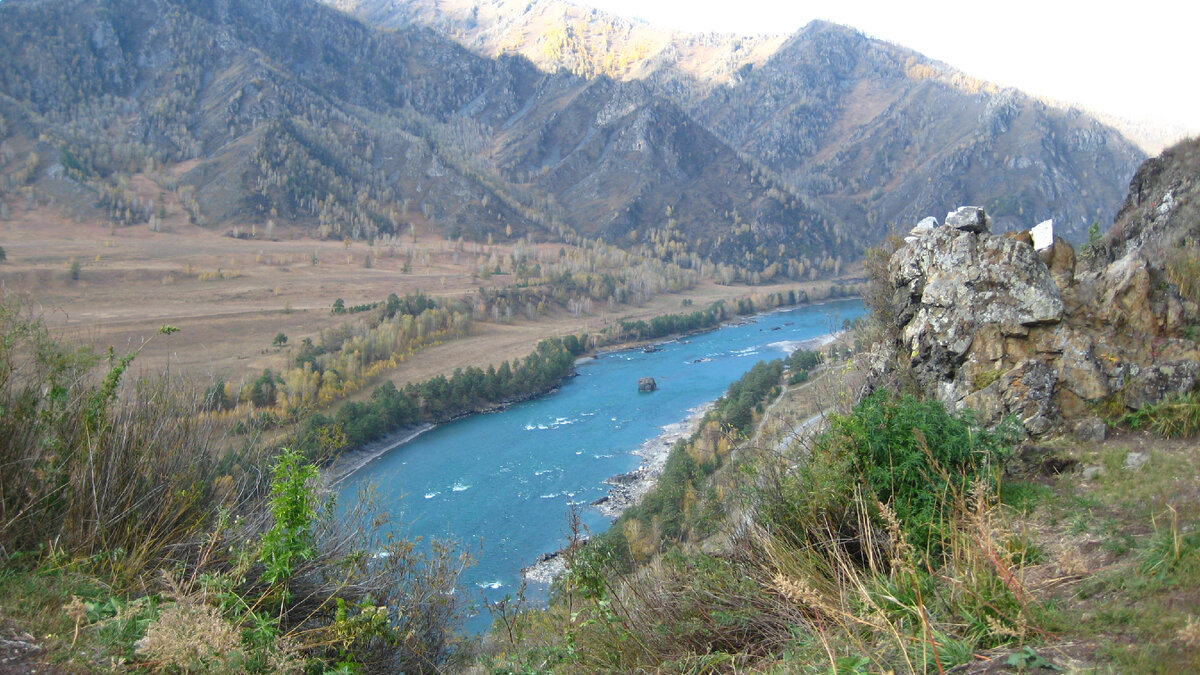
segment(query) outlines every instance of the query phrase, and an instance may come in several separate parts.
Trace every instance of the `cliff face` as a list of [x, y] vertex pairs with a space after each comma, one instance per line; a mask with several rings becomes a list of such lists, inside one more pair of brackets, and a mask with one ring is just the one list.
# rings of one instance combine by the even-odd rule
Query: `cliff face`
[[[1200, 314], [1196, 298], [1171, 266], [1195, 258], [1196, 202], [1194, 192], [1200, 172], [1195, 144], [1176, 148], [1144, 165], [1134, 180], [1125, 209], [1109, 237], [1085, 248], [1080, 259], [1064, 239], [1047, 235], [1042, 225], [1034, 234], [991, 234], [989, 219], [982, 209], [967, 206], [947, 216], [945, 226], [919, 225], [887, 262], [887, 283], [893, 296], [887, 307], [892, 338], [874, 357], [872, 387], [909, 372], [919, 389], [953, 407], [974, 409], [988, 425], [1013, 415], [1032, 436], [1061, 430], [1092, 414], [1089, 405], [1104, 401], [1133, 410], [1194, 390], [1200, 378], [1200, 350], [1195, 333]], [[1175, 253], [1164, 257], [1165, 245], [1176, 246]]]
[[1116, 218], [1108, 238], [1109, 246], [1107, 257], [1115, 260], [1137, 249], [1160, 252], [1175, 248], [1187, 241], [1200, 239], [1200, 159], [1200, 138], [1183, 142], [1144, 162], [1132, 178], [1128, 195]]

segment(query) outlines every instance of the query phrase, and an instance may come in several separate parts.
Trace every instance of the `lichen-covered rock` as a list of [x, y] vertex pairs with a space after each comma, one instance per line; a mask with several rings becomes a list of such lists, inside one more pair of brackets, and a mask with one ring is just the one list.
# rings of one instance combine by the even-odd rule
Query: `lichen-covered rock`
[[982, 423], [992, 425], [1014, 417], [1031, 436], [1072, 429], [1072, 420], [1091, 418], [1096, 402], [1115, 396], [1133, 410], [1195, 389], [1200, 381], [1200, 350], [1195, 342], [1177, 338], [1189, 313], [1177, 291], [1163, 281], [1162, 268], [1138, 249], [1105, 267], [1077, 273], [1074, 249], [1058, 236], [1036, 251], [1029, 232], [998, 236], [987, 233], [987, 215], [977, 207], [964, 207], [949, 214], [943, 227], [913, 229], [914, 236], [889, 259], [888, 282], [892, 291], [893, 341], [873, 352], [868, 387], [879, 386], [891, 369], [905, 368], [927, 395], [957, 409], [972, 408]]
[[[1030, 245], [1015, 239], [942, 226], [896, 252], [889, 265], [901, 345], [920, 381], [928, 383], [944, 403], [955, 404], [970, 391], [969, 384], [956, 376], [982, 329], [988, 331], [978, 351], [992, 354], [985, 359], [994, 362], [1002, 355], [1002, 335], [1029, 327], [1058, 322], [1063, 314], [1063, 303], [1057, 286]], [[986, 214], [977, 215], [986, 222]]]
[[1124, 389], [1124, 400], [1127, 407], [1136, 409], [1157, 403], [1168, 398], [1181, 396], [1191, 391], [1196, 387], [1197, 379], [1200, 374], [1200, 364], [1193, 360], [1162, 363], [1154, 366], [1140, 369], [1130, 377]]
[[1081, 418], [1075, 421], [1072, 426], [1072, 431], [1075, 437], [1081, 441], [1097, 443], [1102, 442], [1106, 439], [1108, 430], [1107, 424], [1101, 419], [1094, 416]]
[[1006, 372], [997, 380], [981, 390], [968, 394], [957, 402], [956, 407], [970, 409], [977, 414], [979, 422], [988, 425], [998, 424], [1006, 417], [1013, 416], [1030, 435], [1044, 434], [1056, 426], [1059, 419], [1054, 390], [1058, 380], [1057, 372], [1047, 364], [1030, 358]]
[[973, 233], [988, 233], [992, 230], [990, 220], [982, 207], [972, 206], [963, 206], [947, 214], [945, 222], [946, 227]]

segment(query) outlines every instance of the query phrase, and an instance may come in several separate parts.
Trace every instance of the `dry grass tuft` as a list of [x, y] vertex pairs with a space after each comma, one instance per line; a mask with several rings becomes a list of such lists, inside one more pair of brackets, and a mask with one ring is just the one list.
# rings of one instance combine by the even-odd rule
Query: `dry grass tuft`
[[1200, 649], [1200, 618], [1189, 615], [1184, 626], [1177, 632], [1175, 637], [1189, 647], [1193, 649]]
[[136, 650], [138, 654], [164, 668], [175, 668], [190, 670], [202, 669], [208, 672], [236, 672], [242, 658], [240, 634], [236, 628], [224, 619], [217, 608], [188, 601], [182, 601], [171, 605], [161, 611], [157, 619], [149, 624], [144, 638], [137, 643]]

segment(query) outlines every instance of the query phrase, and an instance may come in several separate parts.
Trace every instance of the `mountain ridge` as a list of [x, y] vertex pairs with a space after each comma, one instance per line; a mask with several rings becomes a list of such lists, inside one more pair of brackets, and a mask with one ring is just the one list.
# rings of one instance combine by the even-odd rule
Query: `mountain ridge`
[[[521, 53], [541, 68], [645, 81], [739, 152], [778, 173], [789, 188], [803, 195], [829, 202], [832, 215], [845, 222], [868, 222], [859, 229], [876, 239], [890, 228], [902, 229], [948, 203], [976, 203], [988, 206], [1000, 229], [1020, 229], [1052, 217], [1069, 240], [1081, 242], [1090, 223], [1112, 221], [1128, 180], [1145, 155], [1121, 135], [1078, 109], [1061, 109], [1014, 90], [978, 80], [906, 48], [865, 36], [855, 29], [817, 20], [788, 36], [697, 35], [663, 29], [559, 0], [536, 1], [322, 0], [380, 26], [424, 25], [483, 54]], [[1005, 176], [989, 175], [1006, 168]]]
[[[63, 180], [113, 194], [108, 214], [127, 225], [151, 220], [147, 199], [120, 186], [147, 166], [170, 166], [196, 222], [235, 226], [277, 219], [298, 222], [319, 237], [375, 238], [413, 227], [434, 227], [450, 237], [526, 236], [551, 240], [625, 236], [624, 245], [657, 246], [659, 256], [688, 264], [735, 265], [753, 274], [803, 269], [828, 271], [835, 259], [853, 257], [855, 246], [831, 234], [823, 214], [777, 186], [666, 100], [648, 94], [645, 85], [540, 72], [518, 56], [486, 60], [420, 26], [384, 32], [317, 4], [293, 0], [262, 3], [141, 0], [118, 11], [112, 3], [78, 1], [55, 6], [32, 0], [5, 4], [6, 42], [25, 45], [25, 57], [8, 62], [0, 81], [17, 117], [34, 120], [27, 134], [9, 144], [33, 151], [32, 174], [18, 176], [10, 169], [10, 190]], [[738, 246], [715, 246], [727, 227], [739, 227], [734, 201], [752, 230]], [[650, 244], [652, 230], [670, 230], [668, 209], [691, 236], [674, 235], [677, 247]], [[32, 71], [49, 74], [46, 83], [28, 76]], [[57, 63], [51, 49], [71, 63]]]
[[[0, 41], [19, 47], [0, 69], [4, 200], [52, 201], [78, 218], [103, 215], [119, 225], [154, 224], [154, 189], [136, 190], [146, 177], [159, 191], [175, 191], [196, 223], [229, 228], [288, 222], [317, 237], [373, 240], [418, 228], [478, 241], [500, 236], [573, 243], [595, 237], [729, 281], [810, 278], [837, 271], [892, 228], [902, 227], [947, 202], [984, 204], [1003, 230], [1055, 217], [1061, 232], [1079, 239], [1089, 223], [1108, 219], [1135, 164], [1133, 149], [1094, 121], [1041, 108], [1020, 94], [954, 78], [906, 51], [833, 24], [816, 23], [790, 38], [759, 65], [731, 70], [734, 82], [690, 89], [683, 73], [628, 81], [541, 70], [519, 54], [485, 58], [421, 24], [384, 30], [312, 1], [140, 0], [119, 5], [108, 0], [10, 0], [0, 6]], [[734, 44], [699, 35], [690, 44], [715, 59]], [[741, 51], [764, 55], [769, 43], [753, 43]], [[965, 98], [956, 91], [974, 86], [982, 89]]]

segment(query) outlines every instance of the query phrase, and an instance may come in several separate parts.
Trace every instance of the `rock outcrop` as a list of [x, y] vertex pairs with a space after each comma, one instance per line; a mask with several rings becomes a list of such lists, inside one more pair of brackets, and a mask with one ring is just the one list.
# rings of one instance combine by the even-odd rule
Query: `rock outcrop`
[[887, 282], [891, 291], [891, 340], [873, 364], [869, 387], [877, 387], [908, 372], [922, 391], [953, 408], [974, 410], [983, 424], [994, 425], [1012, 416], [1033, 436], [1074, 428], [1091, 415], [1089, 405], [1106, 400], [1133, 410], [1194, 389], [1200, 379], [1200, 345], [1182, 333], [1197, 322], [1197, 306], [1166, 279], [1156, 244], [1173, 227], [1156, 222], [1160, 234], [1132, 245], [1097, 247], [1087, 253], [1121, 250], [1121, 258], [1078, 270], [1075, 252], [1067, 241], [1053, 235], [1053, 224], [1041, 223], [1036, 233], [1040, 251], [1029, 233], [991, 235], [988, 216], [980, 207], [963, 207], [949, 214], [940, 228], [930, 219], [921, 222], [888, 261]]
[[653, 377], [641, 377], [638, 382], [638, 392], [652, 392], [657, 390], [657, 384]]

